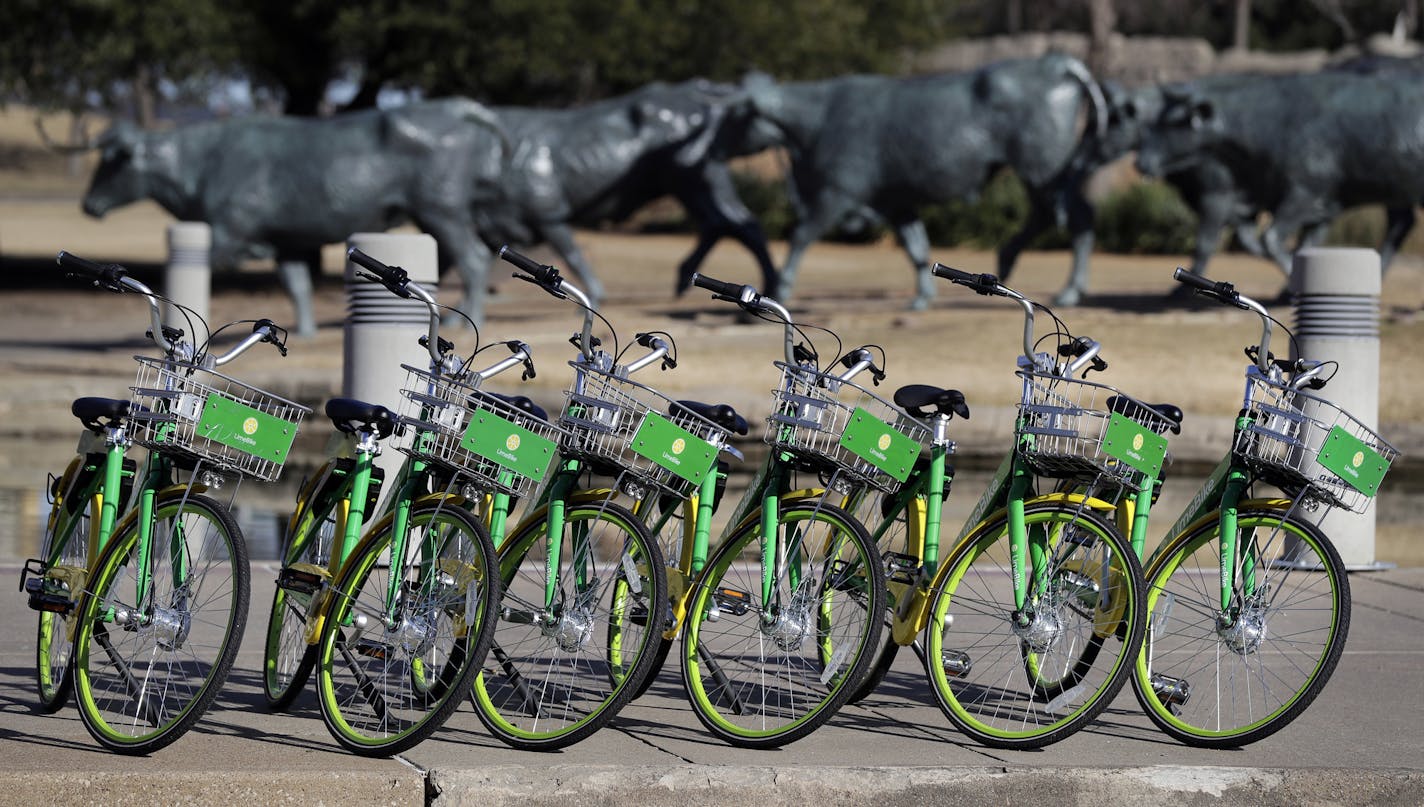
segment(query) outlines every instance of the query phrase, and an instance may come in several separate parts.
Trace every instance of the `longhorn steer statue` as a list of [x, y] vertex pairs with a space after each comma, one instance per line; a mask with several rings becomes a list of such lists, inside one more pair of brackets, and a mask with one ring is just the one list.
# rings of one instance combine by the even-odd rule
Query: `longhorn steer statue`
[[602, 286], [574, 239], [572, 228], [623, 220], [664, 194], [676, 197], [699, 227], [699, 244], [679, 269], [678, 292], [685, 290], [696, 267], [719, 237], [732, 236], [751, 251], [761, 269], [763, 288], [770, 288], [777, 276], [759, 223], [737, 196], [724, 158], [734, 155], [719, 138], [726, 112], [718, 98], [729, 90], [700, 80], [674, 84], [654, 83], [622, 96], [568, 109], [494, 108], [514, 144], [500, 184], [500, 196], [476, 206], [475, 216], [479, 232], [490, 246], [548, 243], [577, 274], [595, 301], [602, 297]]
[[476, 236], [471, 210], [499, 175], [507, 141], [490, 110], [469, 99], [453, 98], [419, 103], [389, 111], [368, 110], [322, 119], [258, 117], [200, 123], [169, 131], [141, 131], [128, 124], [116, 124], [100, 138], [101, 160], [82, 203], [86, 213], [97, 217], [116, 207], [150, 197], [179, 220], [208, 222], [212, 228], [212, 263], [224, 268], [244, 259], [276, 258], [282, 280], [296, 307], [298, 334], [309, 336], [316, 331], [306, 259], [325, 244], [343, 241], [354, 232], [383, 230], [410, 221], [436, 239], [442, 265], [456, 264], [466, 283], [462, 311], [479, 321], [489, 252]]
[[1361, 72], [1334, 70], [1298, 75], [1220, 77], [1164, 88], [1163, 108], [1143, 137], [1136, 164], [1144, 174], [1161, 176], [1216, 164], [1229, 173], [1230, 181], [1245, 197], [1271, 213], [1271, 222], [1262, 235], [1261, 247], [1288, 275], [1292, 258], [1283, 240], [1304, 229], [1303, 245], [1317, 239], [1331, 220], [1351, 205], [1382, 204], [1387, 207], [1387, 226], [1381, 250], [1382, 267], [1387, 267], [1414, 223], [1415, 209], [1424, 199], [1424, 82], [1408, 71]]
[[[1092, 139], [1101, 135], [1107, 119], [1100, 87], [1080, 61], [1064, 55], [1052, 54], [1037, 59], [1006, 61], [968, 72], [903, 78], [861, 75], [817, 81], [778, 84], [761, 74], [751, 74], [742, 81], [754, 113], [781, 130], [791, 155], [792, 187], [801, 208], [780, 278], [779, 299], [790, 296], [805, 249], [842, 221], [870, 214], [894, 228], [917, 273], [917, 293], [911, 306], [923, 309], [935, 294], [930, 275], [929, 241], [917, 210], [932, 203], [975, 197], [998, 168], [1011, 167], [1027, 187], [1032, 209], [1022, 229], [998, 250], [998, 272], [1007, 278], [1022, 249], [1049, 225], [1065, 223], [1073, 236], [1073, 277], [1085, 276], [1093, 237], [1093, 210], [1081, 193]], [[1081, 285], [1072, 283], [1060, 294], [1059, 303], [1076, 303]], [[1086, 110], [1087, 129], [1079, 122]]]

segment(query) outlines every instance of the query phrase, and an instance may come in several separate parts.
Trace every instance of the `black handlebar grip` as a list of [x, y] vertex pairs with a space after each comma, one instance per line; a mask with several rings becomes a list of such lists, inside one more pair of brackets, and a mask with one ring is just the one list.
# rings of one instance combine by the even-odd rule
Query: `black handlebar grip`
[[73, 273], [95, 279], [103, 279], [113, 268], [107, 267], [64, 251], [60, 251], [57, 256], [57, 264]]
[[499, 257], [517, 268], [530, 274], [535, 282], [543, 286], [548, 286], [561, 280], [558, 270], [551, 266], [543, 265], [532, 259], [510, 249], [508, 245], [502, 245], [498, 253]]
[[692, 280], [693, 285], [710, 291], [717, 295], [725, 296], [734, 300], [740, 299], [743, 286], [739, 284], [718, 280], [699, 273], [694, 273]]
[[1215, 291], [1217, 284], [1200, 275], [1189, 271], [1183, 268], [1179, 267], [1174, 270], [1173, 279], [1180, 283], [1190, 286], [1203, 291], [1211, 292]]
[[955, 282], [964, 283], [968, 284], [977, 282], [979, 276], [974, 274], [943, 265], [939, 263], [935, 263], [932, 269], [933, 274], [939, 277]]
[[383, 281], [389, 281], [392, 277], [392, 267], [366, 254], [355, 247], [348, 248], [347, 256], [350, 261], [374, 273]]

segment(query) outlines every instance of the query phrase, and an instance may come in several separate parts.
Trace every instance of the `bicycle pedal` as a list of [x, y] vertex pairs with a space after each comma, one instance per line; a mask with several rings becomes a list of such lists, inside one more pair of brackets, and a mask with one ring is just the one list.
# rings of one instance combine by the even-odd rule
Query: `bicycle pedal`
[[285, 567], [278, 573], [277, 586], [281, 589], [295, 593], [309, 595], [314, 594], [324, 586], [329, 576], [325, 569], [308, 564], [294, 564], [293, 566]]
[[1183, 679], [1155, 673], [1150, 676], [1150, 684], [1155, 696], [1166, 706], [1178, 706], [1185, 705], [1190, 698], [1191, 688], [1189, 682]]
[[649, 623], [649, 610], [644, 602], [639, 601], [633, 604], [628, 617], [631, 623], [645, 628]]
[[42, 577], [31, 577], [23, 581], [23, 587], [28, 595], [28, 606], [33, 610], [68, 615], [78, 604], [64, 592], [48, 590], [45, 585], [46, 579]]
[[920, 567], [920, 559], [914, 556], [886, 550], [881, 556], [885, 567], [887, 581], [896, 583], [911, 584], [917, 580]]
[[389, 657], [390, 647], [383, 643], [371, 639], [361, 638], [356, 645], [355, 650], [358, 654], [380, 660], [384, 660]]
[[750, 595], [746, 592], [723, 587], [713, 592], [713, 601], [720, 611], [724, 611], [734, 616], [742, 616], [749, 612], [750, 606]]
[[964, 651], [950, 649], [941, 652], [941, 665], [947, 677], [954, 678], [960, 678], [965, 676], [972, 670], [973, 664], [972, 658]]

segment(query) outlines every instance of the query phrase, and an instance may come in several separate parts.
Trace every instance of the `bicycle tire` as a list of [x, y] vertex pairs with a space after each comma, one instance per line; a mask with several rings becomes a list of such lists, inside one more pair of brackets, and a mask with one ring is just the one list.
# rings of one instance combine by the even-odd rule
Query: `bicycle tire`
[[[498, 600], [495, 555], [489, 534], [477, 518], [447, 498], [419, 502], [411, 507], [404, 558], [391, 558], [394, 522], [387, 518], [353, 551], [332, 591], [318, 643], [317, 690], [323, 720], [333, 737], [345, 749], [364, 756], [390, 756], [409, 749], [438, 730], [460, 704], [490, 644], [489, 619]], [[396, 603], [387, 604], [392, 585], [401, 592]]]
[[[828, 503], [802, 502], [782, 506], [779, 556], [787, 560], [774, 578], [771, 602], [762, 593], [760, 520], [750, 519], [717, 548], [690, 594], [681, 654], [683, 682], [698, 719], [717, 737], [740, 748], [774, 748], [798, 740], [828, 721], [862, 682], [878, 645], [886, 596], [883, 569], [864, 527], [846, 512]], [[821, 526], [814, 535], [801, 525]]]
[[83, 504], [83, 509], [69, 525], [68, 533], [62, 537], [55, 534], [67, 505], [65, 499], [84, 461], [84, 457], [75, 457], [60, 478], [54, 503], [47, 523], [40, 556], [47, 561], [54, 553], [57, 545], [62, 547], [55, 556], [58, 562], [46, 568], [45, 577], [59, 580], [60, 591], [67, 592], [73, 605], [67, 615], [43, 610], [38, 613], [36, 644], [36, 679], [39, 711], [45, 714], [55, 713], [68, 703], [73, 687], [72, 657], [74, 644], [70, 626], [78, 612], [77, 603], [83, 589], [71, 587], [67, 577], [86, 574], [94, 525], [93, 498]]
[[152, 535], [148, 543], [149, 593], [139, 602], [132, 582], [138, 580], [142, 558], [138, 512], [121, 524], [100, 557], [82, 599], [76, 642], [75, 691], [85, 727], [103, 747], [125, 754], [147, 754], [169, 745], [191, 728], [210, 706], [231, 670], [246, 624], [250, 585], [247, 550], [242, 533], [226, 507], [206, 496], [182, 489], [161, 493], [155, 502]]
[[[859, 703], [873, 694], [883, 682], [896, 661], [900, 647], [893, 635], [895, 600], [890, 594], [887, 581], [887, 593], [884, 626], [879, 647], [863, 681], [849, 697], [846, 703], [851, 704]], [[902, 507], [893, 514], [893, 518], [875, 543], [880, 557], [885, 558], [886, 552], [914, 556], [909, 545], [908, 516], [906, 508]], [[884, 518], [891, 518], [892, 513], [886, 512], [891, 506], [891, 498], [885, 495], [869, 497], [869, 502], [875, 506], [870, 511]]]
[[523, 524], [501, 549], [502, 580], [505, 587], [491, 655], [474, 686], [474, 702], [479, 719], [496, 738], [517, 749], [546, 751], [563, 748], [585, 739], [607, 724], [628, 702], [649, 673], [661, 632], [653, 615], [661, 614], [666, 602], [666, 580], [661, 553], [643, 523], [629, 510], [612, 502], [570, 504], [565, 513], [560, 565], [555, 584], [557, 613], [544, 607], [548, 532], [545, 517]]
[[[996, 748], [1033, 749], [1062, 740], [1089, 724], [1106, 708], [1128, 679], [1142, 638], [1145, 610], [1140, 564], [1128, 541], [1101, 514], [1068, 502], [1030, 502], [1025, 507], [1025, 521], [1029, 530], [1043, 530], [1050, 550], [1044, 571], [1045, 592], [1030, 591], [1030, 623], [1016, 627], [1007, 514], [975, 530], [950, 553], [932, 595], [926, 645], [926, 665], [936, 701], [954, 726], [977, 742]], [[1066, 690], [1059, 683], [1082, 658], [1082, 647], [1101, 636], [1110, 654], [1095, 653], [1092, 665]]]
[[[262, 684], [268, 710], [275, 712], [286, 711], [302, 692], [316, 664], [317, 645], [307, 643], [308, 619], [315, 594], [288, 590], [275, 586], [264, 647]], [[313, 499], [329, 475], [333, 463], [327, 463], [320, 471], [312, 476], [299, 492], [297, 507], [289, 523], [288, 534], [283, 542], [283, 568], [302, 562], [329, 571], [337, 524], [336, 513], [337, 501], [317, 502]]]
[[[1348, 580], [1344, 564], [1328, 538], [1311, 524], [1283, 517], [1279, 509], [1242, 509], [1238, 514], [1238, 530], [1251, 532], [1257, 569], [1264, 573], [1256, 594], [1241, 595], [1242, 575], [1237, 575], [1236, 596], [1243, 604], [1242, 613], [1229, 628], [1220, 621], [1218, 522], [1212, 520], [1166, 544], [1149, 566], [1147, 606], [1151, 624], [1132, 679], [1139, 702], [1157, 727], [1183, 743], [1206, 748], [1231, 748], [1252, 744], [1286, 727], [1308, 707], [1331, 677], [1347, 640], [1351, 607]], [[1174, 703], [1181, 690], [1168, 685], [1184, 681], [1189, 689], [1185, 703]], [[1203, 690], [1214, 697], [1190, 697], [1190, 690]], [[1270, 680], [1268, 688], [1259, 686], [1263, 678]]]

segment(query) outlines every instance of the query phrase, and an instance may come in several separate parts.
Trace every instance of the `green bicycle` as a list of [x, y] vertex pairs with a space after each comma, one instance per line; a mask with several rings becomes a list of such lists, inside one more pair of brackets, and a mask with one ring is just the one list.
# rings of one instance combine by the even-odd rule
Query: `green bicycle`
[[[472, 697], [480, 720], [500, 741], [525, 750], [555, 750], [585, 739], [612, 720], [639, 687], [653, 662], [660, 603], [667, 599], [660, 550], [636, 514], [615, 500], [621, 491], [677, 490], [699, 450], [685, 425], [706, 434], [706, 424], [656, 417], [648, 404], [659, 395], [628, 377], [655, 362], [672, 367], [671, 346], [656, 334], [639, 334], [637, 341], [648, 353], [625, 364], [614, 333], [615, 352], [605, 352], [591, 332], [596, 314], [584, 292], [563, 279], [556, 270], [504, 248], [499, 255], [523, 272], [514, 275], [582, 307], [582, 328], [573, 341], [580, 354], [571, 364], [576, 374], [558, 423], [557, 455], [549, 475], [515, 524], [509, 520], [513, 502], [503, 493], [490, 497], [485, 513], [498, 550], [502, 591], [490, 657], [475, 683]], [[582, 481], [591, 477], [613, 477], [612, 487], [595, 487]], [[676, 463], [661, 459], [664, 452], [677, 454]], [[674, 451], [672, 444], [680, 440], [683, 451]]]
[[[1345, 566], [1318, 522], [1332, 506], [1362, 513], [1399, 451], [1339, 407], [1307, 391], [1323, 388], [1329, 362], [1277, 359], [1268, 350], [1274, 321], [1262, 304], [1237, 292], [1229, 282], [1212, 282], [1178, 268], [1174, 278], [1220, 303], [1256, 313], [1263, 323], [1260, 344], [1249, 348], [1242, 411], [1236, 420], [1232, 445], [1146, 563], [1148, 630], [1132, 676], [1135, 693], [1148, 716], [1168, 735], [1193, 746], [1227, 748], [1256, 742], [1288, 726], [1322, 691], [1338, 663], [1349, 630], [1351, 603]], [[1151, 488], [1126, 499], [1119, 521], [1130, 525], [1133, 549], [1141, 555], [1153, 499]], [[1275, 488], [1285, 495], [1273, 496], [1257, 487]]]
[[[489, 624], [499, 593], [492, 540], [473, 507], [488, 490], [523, 491], [538, 472], [523, 464], [512, 470], [486, 444], [542, 428], [510, 398], [484, 391], [484, 381], [522, 363], [527, 378], [534, 373], [527, 346], [507, 341], [512, 354], [483, 371], [470, 368], [475, 354], [462, 360], [439, 335], [440, 310], [432, 295], [398, 267], [391, 267], [353, 248], [347, 257], [398, 296], [422, 302], [429, 311], [430, 332], [420, 339], [432, 359], [428, 371], [407, 366], [402, 411], [343, 397], [329, 400], [324, 410], [343, 439], [339, 453], [303, 485], [289, 527], [268, 626], [263, 669], [264, 692], [272, 709], [287, 708], [315, 669], [322, 718], [335, 739], [347, 750], [369, 756], [398, 754], [428, 737], [457, 709], [490, 646]], [[393, 435], [411, 438], [399, 449], [408, 456], [391, 481], [373, 464], [382, 440]], [[379, 513], [375, 508], [384, 487], [392, 491]]]
[[953, 543], [941, 557], [941, 513], [954, 474], [947, 462], [955, 447], [948, 434], [952, 417], [968, 418], [969, 410], [961, 392], [917, 383], [898, 389], [893, 400], [910, 415], [927, 421], [933, 433], [928, 454], [917, 463], [899, 491], [858, 490], [847, 505], [866, 520], [882, 552], [891, 593], [890, 634], [872, 674], [856, 694], [864, 698], [881, 681], [902, 645], [914, 646], [926, 665], [932, 692], [950, 722], [971, 738], [995, 748], [1038, 748], [1064, 739], [1096, 719], [1126, 683], [1143, 634], [1145, 593], [1137, 556], [1111, 518], [1112, 504], [1083, 494], [1051, 490], [1034, 495], [1039, 479], [1092, 481], [1109, 478], [1126, 487], [1143, 484], [1141, 441], [1159, 442], [1168, 421], [1144, 404], [1133, 419], [1107, 411], [1105, 398], [1128, 399], [1115, 389], [1078, 378], [1080, 373], [1105, 368], [1096, 341], [1073, 337], [1056, 317], [1057, 356], [1037, 350], [1034, 310], [1052, 311], [987, 275], [973, 275], [936, 264], [934, 273], [983, 294], [1007, 297], [1020, 305], [1024, 314], [1023, 349], [1018, 372], [1023, 381], [1013, 449], [1005, 457]]
[[[40, 707], [48, 713], [60, 709], [74, 691], [86, 730], [104, 747], [125, 754], [148, 754], [174, 742], [200, 719], [229, 675], [245, 627], [249, 592], [248, 556], [244, 539], [226, 504], [213, 497], [230, 475], [243, 476], [271, 482], [278, 476], [306, 408], [249, 386], [216, 371], [256, 344], [270, 341], [285, 356], [285, 332], [267, 320], [256, 321], [252, 333], [220, 356], [182, 340], [183, 331], [163, 325], [156, 294], [116, 264], [100, 265], [61, 251], [58, 265], [106, 290], [143, 294], [150, 308], [151, 337], [164, 357], [136, 356], [139, 368], [131, 399], [79, 398], [71, 408], [84, 426], [77, 456], [48, 488], [52, 502], [41, 558], [27, 561], [20, 583], [31, 607], [39, 612], [37, 658]], [[134, 443], [150, 449], [142, 464], [126, 455]]]

